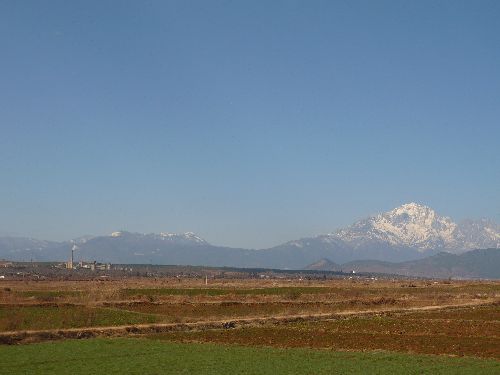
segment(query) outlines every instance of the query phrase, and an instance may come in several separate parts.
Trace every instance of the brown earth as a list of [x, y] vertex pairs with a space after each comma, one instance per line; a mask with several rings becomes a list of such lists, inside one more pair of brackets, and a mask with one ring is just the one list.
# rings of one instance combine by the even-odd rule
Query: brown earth
[[[411, 313], [402, 312], [385, 314], [375, 313], [367, 315], [354, 314], [346, 319], [292, 322], [278, 325], [253, 326], [230, 330], [205, 330], [197, 332], [171, 332], [155, 336], [164, 340], [184, 342], [206, 342], [257, 346], [321, 348], [339, 350], [383, 350], [415, 353], [486, 357], [500, 359], [500, 305], [493, 305], [447, 309], [437, 309], [431, 312], [424, 308], [413, 308]], [[474, 314], [474, 319], [463, 319], [462, 315]]]
[[208, 286], [204, 285], [204, 280], [165, 278], [155, 280], [142, 278], [98, 281], [0, 281], [0, 342], [9, 344], [58, 339], [103, 336], [149, 335], [166, 340], [266, 345], [282, 347], [306, 347], [342, 350], [386, 350], [434, 354], [467, 355], [500, 359], [500, 307], [500, 281], [397, 280], [345, 279], [319, 281], [299, 280], [212, 280]]

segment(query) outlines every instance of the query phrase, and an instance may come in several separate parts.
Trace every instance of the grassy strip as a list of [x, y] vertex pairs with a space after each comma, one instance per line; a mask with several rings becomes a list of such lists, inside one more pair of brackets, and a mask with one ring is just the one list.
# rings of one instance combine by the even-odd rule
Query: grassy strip
[[102, 308], [95, 308], [80, 306], [30, 306], [8, 307], [0, 307], [0, 331], [36, 330], [66, 328], [74, 328], [102, 326], [130, 325], [144, 323], [155, 323], [159, 321], [159, 317], [152, 315], [121, 310]]
[[337, 352], [302, 349], [289, 349], [257, 348], [233, 346], [220, 346], [205, 344], [179, 344], [143, 339], [132, 339], [106, 339], [72, 340], [26, 345], [0, 347], [0, 360], [3, 374], [87, 374], [91, 373], [120, 374], [256, 374], [361, 374], [365, 373], [376, 374], [388, 373], [420, 374], [424, 373], [441, 374], [491, 374], [500, 372], [500, 362], [491, 360], [482, 360], [470, 358], [456, 358], [401, 354], [381, 352]]
[[174, 295], [191, 296], [210, 296], [233, 295], [288, 295], [315, 294], [321, 294], [334, 293], [338, 291], [336, 288], [320, 287], [275, 287], [273, 288], [231, 289], [211, 288], [140, 288], [131, 288], [122, 290], [122, 295], [126, 297], [131, 296], [138, 296], [142, 295], [149, 296]]

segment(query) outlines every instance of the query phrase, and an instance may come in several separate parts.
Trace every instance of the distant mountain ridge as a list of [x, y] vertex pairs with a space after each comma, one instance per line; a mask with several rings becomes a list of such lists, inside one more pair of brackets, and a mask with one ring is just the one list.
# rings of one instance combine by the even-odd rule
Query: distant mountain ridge
[[312, 241], [318, 241], [340, 247], [362, 252], [365, 248], [389, 247], [395, 249], [412, 249], [422, 253], [429, 251], [447, 251], [457, 253], [477, 248], [500, 248], [500, 226], [492, 221], [484, 219], [474, 221], [468, 220], [458, 224], [454, 222], [448, 217], [439, 215], [429, 207], [409, 202], [388, 212], [361, 220], [348, 227], [329, 234], [289, 242], [288, 245], [302, 248]]
[[145, 263], [166, 264], [300, 269], [323, 258], [339, 263], [367, 259], [398, 262], [423, 258], [443, 251], [458, 254], [468, 250], [483, 248], [500, 248], [500, 228], [498, 224], [486, 219], [474, 221], [470, 220], [457, 224], [447, 217], [439, 215], [429, 207], [410, 202], [387, 212], [361, 220], [348, 227], [329, 234], [295, 240], [269, 249], [255, 250], [232, 248], [212, 245], [192, 232], [180, 234], [171, 233], [149, 234], [134, 233], [123, 231], [115, 232], [105, 236], [85, 236], [71, 241], [61, 242], [42, 241], [28, 238], [4, 237], [0, 238], [0, 258], [15, 260], [68, 260], [71, 248], [76, 245], [75, 258], [78, 259], [117, 263]]
[[468, 250], [484, 248], [500, 248], [500, 226], [489, 219], [481, 219], [476, 221], [468, 220], [457, 224], [448, 217], [439, 215], [429, 207], [415, 203], [407, 203], [388, 212], [361, 220], [348, 227], [329, 234], [291, 241], [275, 248], [285, 252], [287, 251], [303, 254], [317, 253], [317, 259], [326, 258], [338, 263], [361, 259], [373, 259], [389, 261], [402, 261], [421, 258], [443, 251], [454, 253], [460, 253]]
[[394, 274], [409, 276], [440, 278], [446, 278], [450, 277], [459, 278], [473, 278], [500, 279], [500, 249], [479, 249], [469, 251], [458, 255], [444, 252], [422, 259], [396, 263], [372, 260], [364, 260], [354, 261], [339, 265], [333, 263], [327, 259], [323, 259], [306, 267], [307, 270], [327, 271], [360, 272]]
[[305, 267], [305, 270], [330, 271], [338, 272], [342, 271], [342, 266], [326, 258], [325, 258], [320, 259], [320, 260]]

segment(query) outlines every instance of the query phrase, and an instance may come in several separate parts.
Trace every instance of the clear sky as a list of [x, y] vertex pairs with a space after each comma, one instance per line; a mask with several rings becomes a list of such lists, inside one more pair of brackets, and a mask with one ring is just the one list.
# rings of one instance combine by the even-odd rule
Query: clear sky
[[487, 217], [500, 222], [500, 1], [331, 1], [47, 1], [0, 1], [0, 234], [26, 235], [44, 239], [67, 239], [86, 234], [102, 234], [117, 230], [144, 232], [178, 232], [193, 231], [214, 244], [258, 248], [276, 245], [288, 240], [330, 232], [353, 221], [414, 200], [456, 219]]

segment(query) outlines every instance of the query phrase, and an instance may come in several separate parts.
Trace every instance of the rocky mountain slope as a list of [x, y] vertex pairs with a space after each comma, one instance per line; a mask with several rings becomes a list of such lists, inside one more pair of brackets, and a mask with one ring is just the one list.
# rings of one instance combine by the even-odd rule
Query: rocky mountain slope
[[500, 248], [500, 226], [492, 221], [484, 219], [476, 221], [469, 220], [457, 224], [448, 217], [439, 215], [429, 207], [410, 202], [387, 212], [361, 220], [348, 227], [329, 234], [289, 242], [278, 247], [282, 249], [296, 249], [300, 252], [322, 249], [325, 254], [330, 252], [332, 256], [322, 256], [318, 258], [326, 257], [336, 262], [345, 262], [356, 259], [374, 259], [392, 261], [401, 261], [420, 258], [444, 251], [454, 253], [459, 253], [469, 250], [481, 248]]
[[457, 224], [447, 217], [438, 215], [435, 211], [428, 207], [414, 203], [408, 203], [388, 212], [361, 220], [348, 227], [329, 234], [295, 240], [269, 249], [257, 250], [237, 249], [211, 245], [206, 241], [193, 233], [175, 234], [171, 233], [147, 234], [124, 232], [115, 232], [105, 236], [85, 236], [68, 242], [53, 242], [22, 238], [5, 237], [0, 239], [0, 258], [15, 260], [68, 260], [71, 249], [75, 246], [75, 259], [117, 263], [142, 263], [275, 268], [300, 269], [313, 262], [326, 258], [337, 263], [368, 259], [396, 262], [422, 258], [444, 251], [457, 254], [469, 250], [480, 248], [500, 248], [500, 226], [489, 220], [467, 221]]

